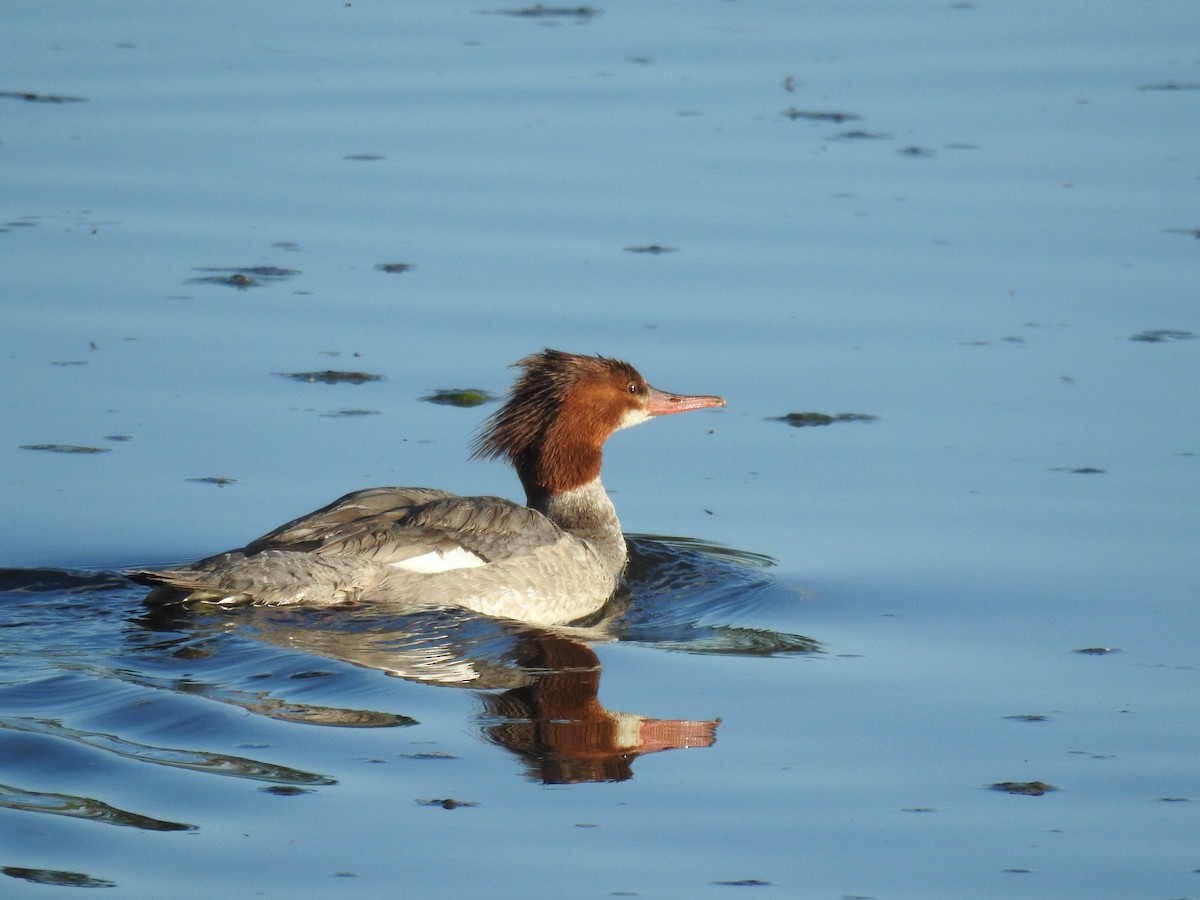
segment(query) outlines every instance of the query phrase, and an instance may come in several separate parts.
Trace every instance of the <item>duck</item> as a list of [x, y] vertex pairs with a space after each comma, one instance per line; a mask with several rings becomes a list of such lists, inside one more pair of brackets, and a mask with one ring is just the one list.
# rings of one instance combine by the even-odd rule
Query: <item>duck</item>
[[503, 405], [484, 422], [473, 443], [471, 459], [500, 459], [513, 466], [525, 492], [526, 504], [491, 496], [464, 496], [424, 487], [375, 487], [349, 493], [326, 506], [291, 521], [239, 548], [175, 568], [126, 571], [132, 581], [150, 587], [148, 605], [185, 604], [334, 607], [367, 605], [399, 612], [445, 607], [537, 626], [568, 625], [601, 611], [618, 586], [628, 558], [626, 544], [614, 506], [600, 480], [603, 446], [613, 433], [660, 416], [727, 405], [722, 396], [674, 394], [655, 388], [628, 362], [601, 356], [579, 355], [547, 348], [513, 364], [520, 372]]

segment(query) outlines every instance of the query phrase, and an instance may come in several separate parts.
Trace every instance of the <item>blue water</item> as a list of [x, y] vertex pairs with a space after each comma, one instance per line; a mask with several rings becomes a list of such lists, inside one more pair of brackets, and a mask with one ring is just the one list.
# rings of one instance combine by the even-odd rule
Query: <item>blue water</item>
[[[0, 31], [0, 498], [7, 514], [0, 567], [0, 894], [37, 897], [66, 884], [127, 896], [720, 897], [744, 892], [809, 897], [1198, 897], [1197, 546], [1200, 529], [1200, 320], [1196, 309], [1200, 13], [1192, 1], [613, 3], [584, 14], [512, 15], [521, 5], [449, 3], [150, 4], [15, 4]], [[613, 438], [604, 474], [627, 531], [645, 535], [618, 603], [586, 631], [547, 638], [472, 619], [254, 614], [151, 617], [118, 569], [192, 559], [238, 545], [353, 488], [400, 483], [515, 497], [517, 482], [502, 466], [467, 462], [466, 445], [485, 413], [422, 401], [436, 388], [505, 389], [511, 362], [545, 345], [630, 359], [659, 388], [725, 395], [729, 409], [663, 420]], [[676, 748], [634, 757], [595, 749], [597, 709], [674, 722]], [[865, 414], [875, 419], [793, 429], [773, 417], [804, 411]], [[304, 383], [280, 375], [334, 369], [383, 376], [363, 384]], [[1041, 781], [1057, 789], [1029, 797], [987, 786]], [[538, 704], [574, 696], [586, 714]], [[93, 454], [24, 449], [41, 445], [92, 447]]]

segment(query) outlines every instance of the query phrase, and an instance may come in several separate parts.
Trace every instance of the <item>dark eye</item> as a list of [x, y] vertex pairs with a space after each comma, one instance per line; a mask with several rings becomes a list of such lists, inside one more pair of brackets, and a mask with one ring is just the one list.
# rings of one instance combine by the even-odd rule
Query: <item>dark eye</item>
[[639, 393], [639, 385], [634, 382], [630, 382], [627, 387], [627, 389], [630, 394], [635, 395]]

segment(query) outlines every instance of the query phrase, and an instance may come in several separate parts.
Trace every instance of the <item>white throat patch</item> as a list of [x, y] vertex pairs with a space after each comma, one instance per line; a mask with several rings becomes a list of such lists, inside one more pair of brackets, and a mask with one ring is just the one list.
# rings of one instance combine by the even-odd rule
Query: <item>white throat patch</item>
[[618, 430], [634, 426], [646, 421], [651, 418], [644, 408], [634, 408], [627, 411], [622, 417], [617, 426]]

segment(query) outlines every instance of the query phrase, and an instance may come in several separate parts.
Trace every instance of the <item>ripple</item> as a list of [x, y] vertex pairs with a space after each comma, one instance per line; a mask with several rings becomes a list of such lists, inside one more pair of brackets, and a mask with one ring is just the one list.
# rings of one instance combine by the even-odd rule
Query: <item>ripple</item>
[[197, 829], [194, 825], [157, 819], [147, 816], [119, 809], [101, 801], [86, 797], [37, 791], [28, 791], [0, 783], [0, 807], [17, 810], [91, 820], [107, 824], [141, 829], [151, 831], [189, 831]]
[[126, 577], [114, 572], [78, 570], [55, 568], [27, 569], [15, 568], [0, 568], [0, 592], [22, 594], [56, 593], [76, 594], [130, 587]]
[[[591, 645], [616, 641], [707, 655], [770, 656], [821, 652], [820, 642], [802, 634], [757, 626], [763, 613], [793, 621], [805, 598], [773, 577], [770, 557], [685, 537], [632, 535], [625, 579], [610, 604], [592, 620], [572, 627], [537, 629], [449, 608], [400, 614], [384, 609], [235, 608], [229, 609], [146, 608], [143, 591], [116, 573], [64, 569], [0, 570], [0, 626], [22, 637], [0, 660], [0, 732], [55, 742], [70, 773], [103, 764], [71, 753], [71, 748], [145, 765], [263, 782], [285, 791], [338, 784], [334, 777], [253, 757], [205, 749], [205, 745], [258, 746], [219, 709], [231, 707], [281, 723], [360, 729], [416, 726], [417, 719], [394, 710], [362, 707], [363, 696], [379, 696], [388, 706], [405, 696], [377, 679], [378, 672], [412, 682], [472, 689], [483, 699], [474, 724], [483, 738], [520, 758], [529, 777], [548, 783], [624, 780], [633, 776], [632, 762], [643, 753], [711, 746], [719, 722], [661, 718], [607, 710], [598, 699], [602, 665]], [[5, 795], [8, 807], [160, 829], [192, 827], [113, 808], [90, 797], [12, 789]], [[166, 742], [145, 738], [146, 733], [171, 736]]]
[[186, 678], [160, 678], [137, 673], [114, 670], [112, 674], [131, 684], [191, 696], [200, 696], [215, 702], [231, 705], [265, 717], [300, 724], [364, 728], [398, 727], [416, 724], [416, 720], [400, 714], [361, 709], [355, 709], [300, 703], [271, 697], [267, 691], [250, 692]]
[[630, 558], [622, 590], [610, 605], [608, 630], [622, 641], [697, 653], [765, 656], [820, 652], [821, 642], [801, 634], [751, 627], [738, 622], [757, 609], [796, 606], [804, 597], [781, 584], [763, 570], [771, 563], [770, 558], [701, 542], [640, 535], [629, 540]]
[[326, 785], [335, 784], [336, 780], [325, 776], [248, 758], [207, 751], [197, 751], [140, 744], [114, 735], [71, 728], [56, 720], [25, 717], [0, 716], [0, 729], [61, 739], [92, 749], [99, 750], [124, 758], [141, 762], [214, 774], [276, 783]]

